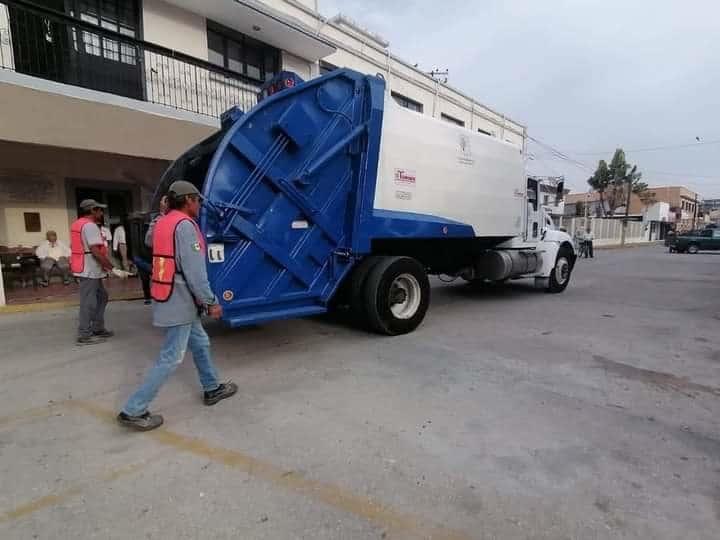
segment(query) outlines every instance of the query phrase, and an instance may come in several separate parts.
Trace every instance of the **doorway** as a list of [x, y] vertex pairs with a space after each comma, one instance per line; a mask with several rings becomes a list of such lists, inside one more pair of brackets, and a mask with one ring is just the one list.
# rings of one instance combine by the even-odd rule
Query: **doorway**
[[133, 210], [131, 190], [115, 189], [104, 189], [79, 187], [75, 189], [75, 196], [76, 208], [78, 208], [81, 201], [85, 199], [93, 199], [109, 207], [105, 210], [105, 216], [107, 223], [114, 227], [124, 221]]

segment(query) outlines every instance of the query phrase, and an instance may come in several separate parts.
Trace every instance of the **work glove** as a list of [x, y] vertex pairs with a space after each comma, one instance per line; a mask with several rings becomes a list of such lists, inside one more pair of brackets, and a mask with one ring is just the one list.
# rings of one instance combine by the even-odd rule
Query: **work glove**
[[124, 270], [117, 268], [113, 268], [112, 270], [112, 274], [117, 277], [123, 279], [127, 279], [130, 275], [130, 273]]

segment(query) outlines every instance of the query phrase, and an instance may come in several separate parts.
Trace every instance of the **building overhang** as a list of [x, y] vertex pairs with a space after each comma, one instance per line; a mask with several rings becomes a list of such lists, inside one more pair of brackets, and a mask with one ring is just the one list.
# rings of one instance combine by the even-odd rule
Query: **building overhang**
[[282, 13], [254, 0], [220, 0], [211, 2], [206, 0], [166, 0], [166, 2], [188, 11], [202, 16], [280, 49], [307, 60], [316, 61], [335, 52], [336, 48], [328, 41], [319, 36], [317, 31], [299, 20]]

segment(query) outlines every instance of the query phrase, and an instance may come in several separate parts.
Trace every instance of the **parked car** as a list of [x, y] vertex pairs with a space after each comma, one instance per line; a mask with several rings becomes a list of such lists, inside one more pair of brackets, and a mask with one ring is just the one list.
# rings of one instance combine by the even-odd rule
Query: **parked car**
[[703, 250], [720, 250], [720, 229], [714, 228], [707, 228], [702, 230], [696, 230], [676, 235], [668, 243], [670, 252], [685, 253], [695, 254]]

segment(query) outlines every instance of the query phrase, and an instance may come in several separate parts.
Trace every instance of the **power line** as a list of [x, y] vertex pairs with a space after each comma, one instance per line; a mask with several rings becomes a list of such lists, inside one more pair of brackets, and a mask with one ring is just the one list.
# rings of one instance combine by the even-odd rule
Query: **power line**
[[720, 181], [720, 175], [711, 176], [705, 175], [700, 175], [692, 173], [674, 173], [661, 171], [657, 171], [648, 169], [644, 169], [639, 172], [647, 172], [653, 174], [669, 176], [683, 177], [703, 179], [717, 180]]
[[567, 162], [577, 167], [586, 172], [591, 172], [592, 168], [588, 165], [582, 162], [572, 158], [568, 156], [564, 153], [548, 144], [541, 141], [531, 136], [528, 136], [529, 139], [537, 144], [541, 147], [549, 151], [553, 157]]
[[[623, 150], [627, 153], [649, 152], [656, 151], [673, 149], [692, 148], [708, 145], [720, 144], [720, 139], [716, 140], [704, 141], [674, 145], [631, 149]], [[569, 153], [580, 156], [606, 155], [610, 155], [614, 153], [614, 150], [610, 151], [602, 152], [569, 152]]]
[[[550, 153], [550, 157], [560, 160], [575, 166], [587, 172], [593, 172], [593, 168], [582, 162], [569, 157], [564, 153], [557, 149], [529, 135], [528, 138]], [[660, 171], [638, 167], [640, 172], [654, 175], [673, 176], [671, 177], [683, 178], [683, 182], [687, 184], [693, 184], [698, 185], [691, 179], [699, 179], [720, 180], [720, 176], [701, 175], [693, 173], [684, 173]], [[711, 144], [720, 143], [720, 141], [708, 141], [704, 143], [695, 143], [698, 144]], [[539, 160], [545, 162], [540, 156], [536, 156]]]

